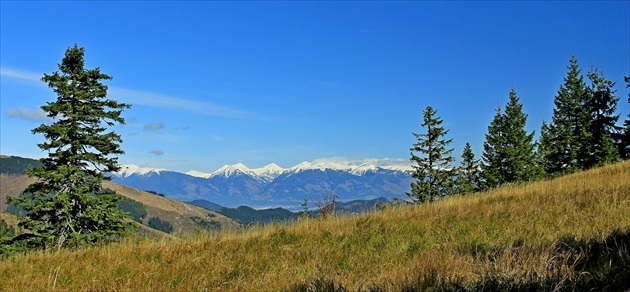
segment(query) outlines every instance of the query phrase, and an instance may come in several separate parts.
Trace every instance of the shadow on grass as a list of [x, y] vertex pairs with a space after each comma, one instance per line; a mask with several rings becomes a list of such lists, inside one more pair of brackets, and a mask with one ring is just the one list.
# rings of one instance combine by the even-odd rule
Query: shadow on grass
[[[486, 270], [482, 271], [480, 277], [474, 280], [459, 279], [455, 280], [446, 279], [435, 273], [423, 275], [416, 280], [403, 283], [395, 288], [374, 286], [369, 288], [365, 291], [625, 291], [630, 289], [630, 230], [622, 231], [616, 230], [604, 239], [577, 240], [573, 237], [568, 236], [551, 245], [545, 259], [540, 259], [546, 266], [542, 271], [524, 267], [520, 273], [514, 273], [520, 268], [512, 266], [509, 270], [491, 265], [496, 259], [489, 258], [485, 263], [489, 265]], [[319, 278], [306, 283], [298, 283], [287, 291], [301, 291], [308, 292], [331, 291], [338, 292], [347, 290], [342, 283], [338, 283], [326, 278]], [[514, 250], [511, 246], [505, 253], [495, 253], [492, 257], [500, 257], [509, 252], [514, 257]]]

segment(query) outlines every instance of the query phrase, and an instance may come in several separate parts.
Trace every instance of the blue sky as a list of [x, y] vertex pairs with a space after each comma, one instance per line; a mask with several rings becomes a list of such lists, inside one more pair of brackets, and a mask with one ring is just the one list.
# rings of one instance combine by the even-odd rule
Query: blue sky
[[57, 97], [38, 78], [56, 70], [66, 49], [75, 44], [86, 48], [86, 66], [111, 75], [109, 97], [134, 105], [123, 114], [128, 124], [114, 128], [122, 135], [125, 154], [119, 158], [121, 163], [183, 171], [196, 170], [210, 173], [225, 164], [243, 163], [253, 169], [273, 162], [285, 167], [323, 158], [358, 160], [370, 158], [409, 158], [409, 147], [415, 142], [412, 132], [421, 132], [422, 111], [428, 104], [437, 109], [454, 141], [455, 155], [459, 157], [467, 140], [479, 156], [487, 129], [498, 105], [506, 105], [510, 89], [514, 86], [529, 116], [527, 128], [538, 132], [542, 121], [551, 119], [553, 99], [564, 79], [571, 54], [575, 54], [585, 75], [592, 64], [602, 70], [606, 77], [616, 82], [617, 96], [621, 97], [618, 110], [624, 119], [629, 110], [623, 76], [630, 76], [630, 5], [628, 1], [610, 2], [496, 2], [202, 2], [0, 2], [1, 122], [0, 150], [2, 154], [37, 158], [45, 156], [35, 145], [44, 139], [29, 132], [45, 120], [37, 108]]

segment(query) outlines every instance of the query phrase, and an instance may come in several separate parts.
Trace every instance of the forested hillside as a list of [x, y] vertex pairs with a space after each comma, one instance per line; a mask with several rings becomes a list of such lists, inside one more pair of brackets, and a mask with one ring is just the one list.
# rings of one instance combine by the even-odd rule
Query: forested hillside
[[0, 174], [13, 175], [25, 175], [24, 171], [28, 168], [39, 166], [41, 166], [41, 162], [33, 159], [25, 158], [14, 156], [10, 156], [0, 155]]

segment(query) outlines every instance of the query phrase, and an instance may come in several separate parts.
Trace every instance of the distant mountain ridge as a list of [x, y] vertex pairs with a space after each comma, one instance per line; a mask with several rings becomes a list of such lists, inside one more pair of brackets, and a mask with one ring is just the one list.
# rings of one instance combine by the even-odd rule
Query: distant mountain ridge
[[246, 205], [258, 208], [267, 207], [281, 207], [294, 210], [305, 200], [316, 200], [326, 193], [333, 192], [338, 195], [340, 201], [369, 200], [381, 197], [388, 199], [404, 196], [409, 190], [412, 179], [406, 171], [411, 168], [408, 161], [397, 159], [381, 160], [385, 162], [380, 165], [363, 161], [349, 162], [345, 161], [325, 160], [310, 162], [305, 161], [291, 168], [283, 168], [273, 163], [261, 168], [251, 169], [241, 163], [226, 165], [211, 173], [192, 171], [183, 173], [153, 168], [140, 167], [133, 165], [122, 165], [122, 169], [113, 175], [113, 182], [141, 189], [156, 191], [181, 201], [205, 200], [228, 207]]
[[[369, 171], [374, 171], [378, 169], [384, 169], [405, 172], [411, 170], [411, 164], [405, 160], [404, 162], [397, 159], [389, 159], [393, 161], [385, 165], [377, 165], [368, 163], [352, 164], [347, 162], [343, 163], [335, 162], [311, 162], [305, 161], [297, 165], [290, 168], [283, 168], [274, 163], [271, 163], [261, 168], [257, 168], [251, 169], [242, 163], [230, 165], [225, 165], [211, 173], [206, 173], [194, 170], [183, 173], [191, 176], [208, 179], [216, 176], [227, 177], [243, 174], [266, 181], [271, 181], [285, 173], [294, 173], [307, 170], [339, 170], [348, 172], [357, 175], [362, 175]], [[151, 172], [158, 173], [168, 170], [160, 168], [141, 167], [131, 164], [123, 164], [121, 170], [115, 174], [124, 177], [135, 174], [144, 175]]]

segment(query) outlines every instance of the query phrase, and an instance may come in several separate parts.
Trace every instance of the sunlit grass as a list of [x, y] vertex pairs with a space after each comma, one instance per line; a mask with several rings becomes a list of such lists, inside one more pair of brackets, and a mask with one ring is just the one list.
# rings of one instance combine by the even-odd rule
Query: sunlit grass
[[45, 290], [192, 290], [273, 291], [332, 286], [338, 285], [350, 290], [400, 290], [406, 287], [417, 288], [453, 283], [459, 287], [473, 287], [479, 283], [535, 283], [573, 277], [584, 260], [573, 247], [582, 243], [603, 242], [618, 230], [626, 234], [630, 231], [630, 161], [548, 181], [502, 187], [494, 191], [463, 197], [452, 197], [430, 204], [389, 209], [356, 216], [345, 216], [323, 220], [314, 219], [214, 233], [199, 233], [183, 240], [167, 240], [131, 239], [123, 243], [57, 252], [38, 252], [13, 256], [0, 262], [0, 291]]

